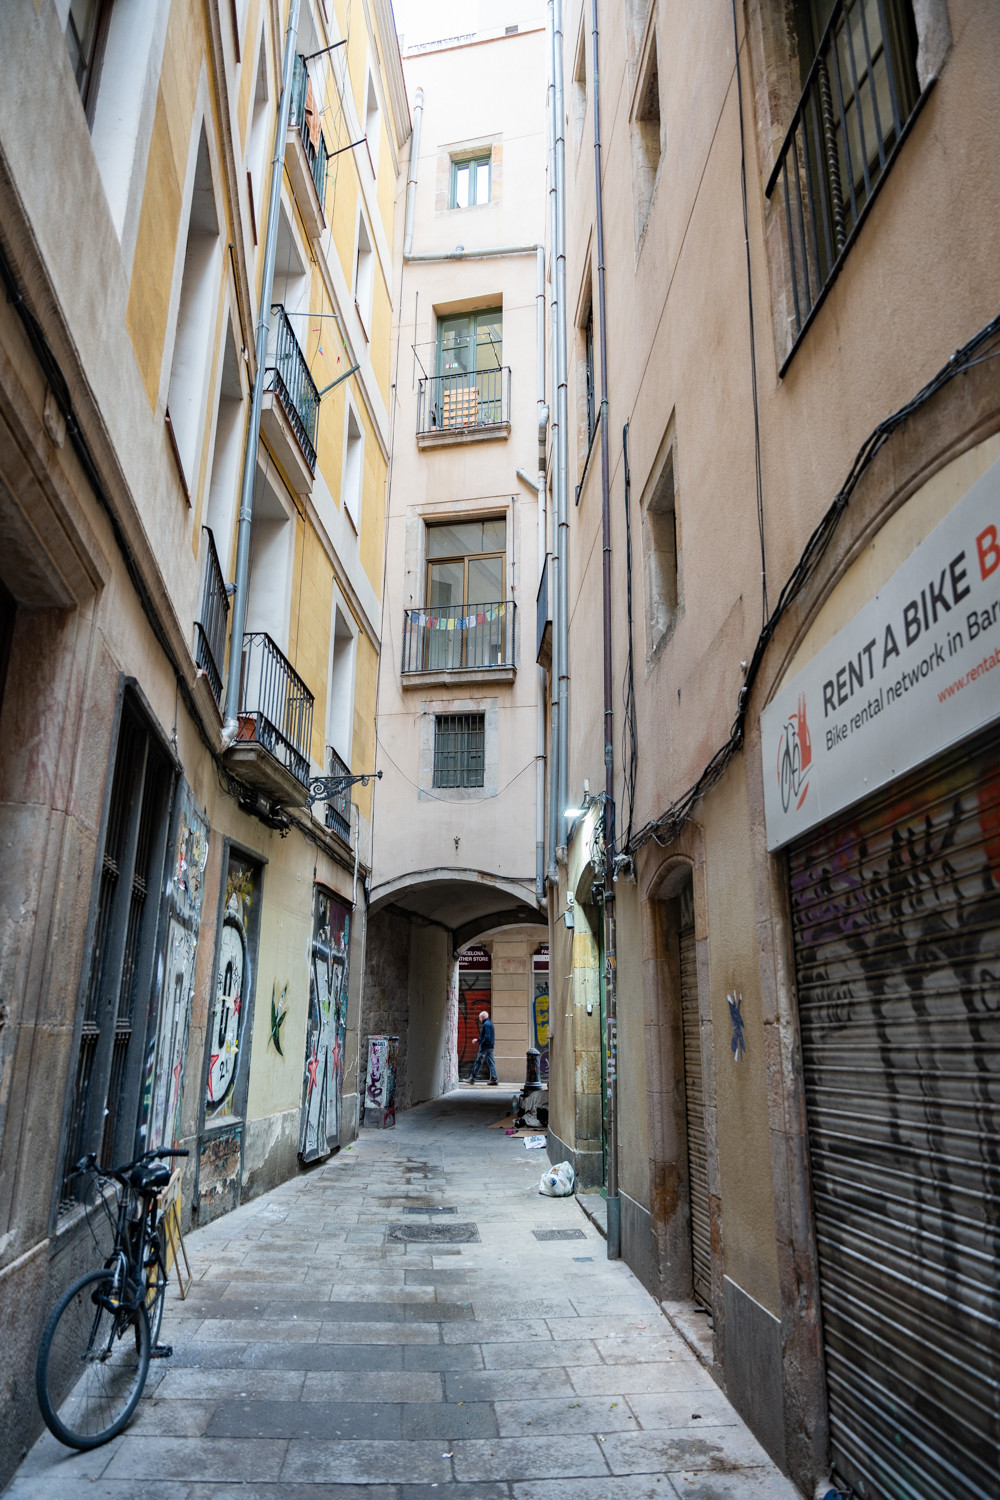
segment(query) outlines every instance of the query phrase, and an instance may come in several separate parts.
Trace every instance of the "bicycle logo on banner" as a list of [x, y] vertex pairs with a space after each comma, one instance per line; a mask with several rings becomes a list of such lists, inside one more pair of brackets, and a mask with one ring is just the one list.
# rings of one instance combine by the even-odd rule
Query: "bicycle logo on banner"
[[796, 812], [802, 806], [809, 789], [812, 760], [811, 739], [807, 723], [805, 694], [800, 692], [796, 711], [789, 715], [781, 732], [777, 761], [777, 776], [783, 811], [787, 813], [794, 798]]

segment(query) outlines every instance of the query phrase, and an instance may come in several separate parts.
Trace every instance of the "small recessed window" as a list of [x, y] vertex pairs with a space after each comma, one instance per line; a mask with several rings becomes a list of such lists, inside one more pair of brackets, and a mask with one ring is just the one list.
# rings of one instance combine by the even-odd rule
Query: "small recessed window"
[[439, 788], [480, 788], [484, 786], [485, 715], [481, 713], [435, 715], [433, 771], [432, 786]]
[[486, 204], [490, 201], [491, 173], [491, 154], [487, 153], [482, 156], [452, 162], [451, 208], [464, 208]]
[[111, 8], [110, 0], [71, 0], [66, 25], [66, 41], [75, 77], [89, 122], [92, 122], [103, 50], [106, 39]]
[[648, 650], [651, 656], [666, 636], [677, 614], [679, 599], [674, 437], [672, 429], [669, 434], [667, 450], [655, 479], [641, 502], [643, 563], [646, 602]]

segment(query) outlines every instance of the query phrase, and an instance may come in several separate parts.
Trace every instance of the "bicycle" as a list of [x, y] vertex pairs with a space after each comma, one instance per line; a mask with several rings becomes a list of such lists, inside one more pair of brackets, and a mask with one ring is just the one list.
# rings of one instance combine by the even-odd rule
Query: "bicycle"
[[[92, 1153], [77, 1164], [76, 1175], [91, 1174], [97, 1191], [97, 1203], [114, 1231], [114, 1245], [103, 1266], [80, 1277], [61, 1295], [43, 1330], [36, 1366], [36, 1390], [43, 1419], [53, 1434], [67, 1446], [86, 1451], [107, 1442], [125, 1427], [142, 1395], [151, 1359], [170, 1357], [173, 1348], [159, 1344], [167, 1279], [165, 1231], [158, 1201], [171, 1176], [164, 1158], [188, 1157], [189, 1151], [164, 1148], [148, 1152], [122, 1166], [101, 1169]], [[109, 1204], [108, 1184], [116, 1184]]]

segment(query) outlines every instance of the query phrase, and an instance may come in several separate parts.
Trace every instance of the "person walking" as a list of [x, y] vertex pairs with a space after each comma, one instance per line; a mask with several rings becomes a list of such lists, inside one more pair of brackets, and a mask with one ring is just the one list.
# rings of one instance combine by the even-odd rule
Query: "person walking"
[[494, 1026], [487, 1011], [482, 1011], [479, 1016], [479, 1047], [469, 1080], [470, 1084], [475, 1084], [481, 1064], [488, 1068], [489, 1076], [488, 1082], [490, 1086], [497, 1086], [498, 1082], [494, 1058], [495, 1033]]

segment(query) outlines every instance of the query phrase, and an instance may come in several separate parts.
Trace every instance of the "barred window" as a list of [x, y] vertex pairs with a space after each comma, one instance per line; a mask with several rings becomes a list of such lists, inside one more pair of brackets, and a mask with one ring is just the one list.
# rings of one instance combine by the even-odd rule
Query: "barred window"
[[152, 981], [160, 893], [163, 887], [167, 827], [173, 772], [168, 760], [130, 693], [125, 700], [116, 752], [103, 851], [98, 866], [100, 883], [91, 950], [91, 960], [70, 1108], [62, 1202], [73, 1202], [76, 1185], [72, 1166], [85, 1152], [95, 1152], [104, 1165], [133, 1154], [142, 1102], [143, 1061], [146, 1050], [146, 1002]]
[[764, 192], [782, 221], [788, 261], [789, 319], [794, 347], [812, 320], [864, 220], [867, 211], [906, 134], [922, 95], [916, 67], [919, 43], [911, 0], [795, 0], [794, 19], [801, 93]]
[[484, 787], [485, 714], [481, 713], [468, 714], [435, 715], [433, 772], [432, 785], [439, 788], [458, 787]]

